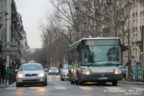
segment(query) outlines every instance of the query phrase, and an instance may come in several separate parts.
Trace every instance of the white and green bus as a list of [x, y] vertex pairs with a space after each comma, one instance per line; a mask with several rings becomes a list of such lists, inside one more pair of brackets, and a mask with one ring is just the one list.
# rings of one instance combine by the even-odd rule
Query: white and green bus
[[72, 85], [73, 83], [82, 84], [85, 82], [99, 82], [103, 83], [108, 82], [112, 82], [113, 85], [117, 85], [117, 81], [122, 79], [123, 78], [121, 69], [120, 68], [122, 64], [122, 51], [120, 41], [120, 39], [116, 37], [110, 37], [106, 38], [102, 37], [104, 38], [84, 38], [76, 42], [69, 46], [69, 51], [68, 49], [69, 57], [68, 55], [69, 75], [69, 79]]

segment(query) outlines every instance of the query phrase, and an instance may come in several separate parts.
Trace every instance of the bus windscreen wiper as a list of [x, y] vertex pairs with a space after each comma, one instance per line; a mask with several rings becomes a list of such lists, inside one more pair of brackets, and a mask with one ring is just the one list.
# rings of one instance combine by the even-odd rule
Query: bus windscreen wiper
[[109, 62], [106, 60], [98, 60], [94, 62], [100, 62], [104, 61]]
[[97, 64], [95, 63], [85, 63], [84, 65], [89, 66], [93, 66]]
[[117, 65], [117, 66], [121, 64], [117, 64], [109, 63], [104, 64], [107, 65]]

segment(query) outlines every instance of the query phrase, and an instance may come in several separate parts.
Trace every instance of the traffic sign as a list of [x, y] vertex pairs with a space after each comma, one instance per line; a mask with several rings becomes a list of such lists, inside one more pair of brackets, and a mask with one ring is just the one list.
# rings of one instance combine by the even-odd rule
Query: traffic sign
[[133, 62], [136, 66], [136, 60], [133, 60]]
[[2, 47], [3, 53], [9, 52], [12, 51], [17, 51], [18, 49], [18, 42], [2, 42]]
[[3, 50], [6, 51], [18, 51], [18, 48], [16, 47], [3, 47]]
[[3, 46], [18, 46], [18, 42], [3, 42]]
[[4, 55], [8, 56], [9, 55], [18, 55], [18, 52], [6, 52], [8, 53], [4, 53]]
[[10, 51], [2, 50], [1, 53], [6, 53]]

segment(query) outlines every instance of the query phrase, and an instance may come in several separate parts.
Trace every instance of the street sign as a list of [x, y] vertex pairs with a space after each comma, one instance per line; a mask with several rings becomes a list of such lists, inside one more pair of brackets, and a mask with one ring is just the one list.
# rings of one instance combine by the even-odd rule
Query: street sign
[[136, 60], [133, 60], [134, 65], [136, 65]]
[[18, 46], [18, 42], [3, 42], [3, 46]]
[[9, 51], [9, 52], [12, 51], [17, 51], [18, 49], [18, 42], [2, 42], [2, 49], [3, 53], [5, 53]]
[[18, 51], [18, 48], [16, 47], [3, 47], [3, 51]]
[[7, 52], [9, 53], [5, 53], [3, 54], [7, 56], [12, 55], [18, 55], [18, 52]]
[[6, 53], [10, 51], [2, 50], [1, 53]]

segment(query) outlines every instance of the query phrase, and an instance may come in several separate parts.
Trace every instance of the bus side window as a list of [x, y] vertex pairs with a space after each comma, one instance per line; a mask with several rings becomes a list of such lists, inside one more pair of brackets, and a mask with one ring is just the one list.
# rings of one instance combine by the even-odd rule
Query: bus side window
[[87, 57], [87, 52], [88, 51], [84, 50], [84, 57], [87, 58], [88, 56]]
[[87, 64], [88, 60], [88, 57], [87, 50], [84, 49], [83, 51], [84, 57], [84, 62], [86, 62]]

